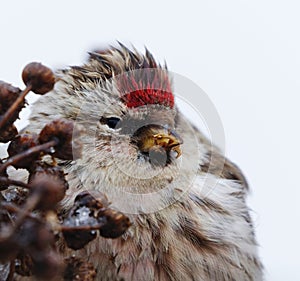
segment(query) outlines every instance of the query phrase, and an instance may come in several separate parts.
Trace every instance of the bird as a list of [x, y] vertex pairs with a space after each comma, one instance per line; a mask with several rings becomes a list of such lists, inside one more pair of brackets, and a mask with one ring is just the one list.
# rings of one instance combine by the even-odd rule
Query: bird
[[127, 215], [132, 224], [126, 233], [115, 239], [97, 238], [82, 249], [75, 251], [65, 249], [66, 253], [83, 257], [93, 264], [97, 271], [96, 280], [109, 281], [155, 281], [213, 280], [222, 281], [256, 281], [263, 280], [263, 266], [259, 256], [255, 230], [246, 201], [249, 190], [248, 184], [239, 167], [225, 157], [220, 149], [209, 140], [178, 108], [175, 97], [173, 80], [166, 65], [159, 64], [148, 49], [142, 52], [120, 43], [117, 47], [111, 47], [90, 52], [87, 61], [80, 66], [72, 66], [56, 71], [57, 81], [53, 90], [46, 95], [41, 96], [32, 108], [27, 131], [38, 133], [48, 121], [60, 118], [72, 120], [84, 129], [84, 134], [80, 137], [83, 144], [83, 152], [81, 158], [70, 161], [61, 161], [69, 183], [69, 189], [65, 198], [60, 205], [62, 209], [67, 210], [72, 206], [75, 197], [83, 190], [95, 190], [104, 192], [113, 206]]

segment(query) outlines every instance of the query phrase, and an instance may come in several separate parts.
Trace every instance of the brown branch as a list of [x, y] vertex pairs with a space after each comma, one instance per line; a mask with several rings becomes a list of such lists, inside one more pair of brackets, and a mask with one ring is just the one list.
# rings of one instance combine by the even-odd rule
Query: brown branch
[[[0, 206], [6, 210], [6, 211], [16, 213], [22, 213], [23, 211], [23, 209], [12, 203], [8, 202], [1, 202]], [[26, 216], [37, 221], [39, 221], [44, 222], [45, 220], [29, 212]]]
[[1, 178], [0, 176], [0, 183], [8, 184], [9, 185], [13, 185], [21, 187], [28, 189], [30, 189], [30, 185], [21, 181], [15, 180], [10, 179], [2, 176]]
[[15, 266], [15, 262], [13, 259], [10, 263], [10, 271], [8, 276], [6, 280], [7, 281], [12, 281], [14, 280]]
[[51, 148], [52, 147], [56, 146], [58, 144], [58, 140], [52, 140], [48, 142], [41, 145], [36, 146], [25, 151], [14, 156], [9, 158], [6, 162], [1, 165], [0, 166], [0, 173], [4, 171], [8, 166], [13, 165], [13, 164], [18, 162], [24, 158], [28, 157], [33, 154], [39, 152], [44, 152]]

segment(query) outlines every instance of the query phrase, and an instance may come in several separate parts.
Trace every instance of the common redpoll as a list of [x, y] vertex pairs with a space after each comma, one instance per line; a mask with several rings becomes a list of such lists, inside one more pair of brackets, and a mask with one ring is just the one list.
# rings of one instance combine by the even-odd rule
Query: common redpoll
[[245, 200], [248, 192], [248, 187], [245, 179], [238, 167], [225, 158], [219, 150], [209, 142], [205, 136], [188, 121], [178, 109], [175, 103], [172, 82], [166, 67], [159, 65], [147, 50], [144, 55], [135, 50], [130, 50], [122, 45], [120, 47], [91, 53], [88, 62], [81, 66], [75, 66], [57, 72], [58, 80], [52, 92], [41, 97], [34, 106], [27, 131], [38, 134], [47, 122], [60, 118], [71, 119], [85, 128], [85, 133], [81, 137], [84, 147], [81, 159], [60, 162], [68, 176], [69, 188], [60, 208], [67, 210], [72, 206], [78, 193], [84, 190], [98, 190], [106, 194], [111, 204], [128, 216], [132, 224], [126, 233], [115, 239], [96, 238], [82, 249], [76, 251], [66, 250], [66, 256], [71, 253], [80, 258], [85, 258], [94, 265], [97, 271], [96, 280], [110, 281], [119, 280], [129, 281], [178, 280], [218, 280], [245, 281], [262, 280], [262, 266], [258, 256], [253, 226]]

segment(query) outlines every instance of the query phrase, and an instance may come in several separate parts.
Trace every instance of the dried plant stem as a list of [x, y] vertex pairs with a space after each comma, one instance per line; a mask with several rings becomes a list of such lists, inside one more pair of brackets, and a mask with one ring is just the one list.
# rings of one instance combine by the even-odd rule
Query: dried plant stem
[[33, 154], [40, 152], [44, 152], [57, 145], [59, 141], [57, 140], [52, 140], [48, 142], [31, 148], [10, 158], [4, 163], [1, 165], [0, 166], [0, 173], [4, 171], [8, 166], [12, 165], [25, 158], [28, 157]]
[[8, 276], [6, 280], [7, 281], [13, 281], [14, 279], [15, 267], [15, 263], [16, 262], [12, 261], [10, 263], [10, 271]]
[[[4, 202], [0, 202], [2, 203], [0, 204], [2, 208], [3, 208], [9, 212], [16, 213], [22, 213], [23, 211], [23, 209], [11, 203]], [[28, 217], [35, 220], [40, 221], [41, 221], [41, 217], [40, 219], [38, 216], [31, 214], [33, 213], [28, 213], [27, 217]]]
[[0, 121], [0, 129], [4, 127], [8, 121], [17, 109], [22, 102], [23, 102], [26, 95], [31, 91], [32, 87], [31, 85], [28, 85], [21, 94], [15, 101], [12, 105], [6, 112], [3, 116], [3, 117]]
[[[5, 177], [0, 177], [0, 183], [2, 183], [12, 185], [18, 186], [23, 188], [30, 189], [30, 185], [21, 181], [15, 180], [10, 179]], [[6, 189], [5, 187], [3, 190]], [[0, 190], [1, 192], [1, 188]]]

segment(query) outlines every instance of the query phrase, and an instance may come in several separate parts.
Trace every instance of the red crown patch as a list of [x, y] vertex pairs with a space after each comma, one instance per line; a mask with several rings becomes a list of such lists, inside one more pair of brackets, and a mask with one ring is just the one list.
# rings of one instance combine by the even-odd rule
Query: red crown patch
[[173, 95], [168, 75], [167, 76], [166, 70], [155, 68], [147, 69], [135, 70], [131, 72], [125, 73], [120, 75], [117, 80], [118, 86], [121, 93], [121, 98], [124, 103], [130, 108], [135, 108], [140, 106], [157, 104], [168, 107], [173, 108], [174, 106], [174, 95]]

